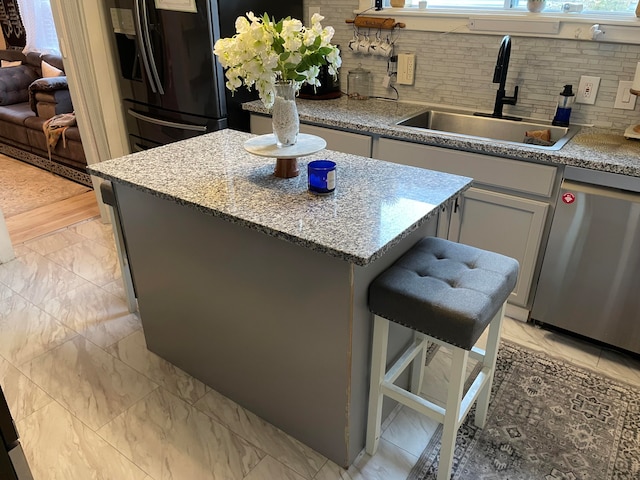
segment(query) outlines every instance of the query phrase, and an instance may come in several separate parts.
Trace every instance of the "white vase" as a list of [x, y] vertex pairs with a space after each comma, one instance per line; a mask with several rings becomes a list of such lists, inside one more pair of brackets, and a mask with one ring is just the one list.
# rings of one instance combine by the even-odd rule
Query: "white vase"
[[272, 113], [272, 126], [273, 132], [276, 138], [276, 143], [278, 147], [292, 146], [296, 144], [299, 131], [299, 117], [295, 98], [298, 89], [294, 83], [290, 82], [278, 82], [275, 86], [276, 91]]

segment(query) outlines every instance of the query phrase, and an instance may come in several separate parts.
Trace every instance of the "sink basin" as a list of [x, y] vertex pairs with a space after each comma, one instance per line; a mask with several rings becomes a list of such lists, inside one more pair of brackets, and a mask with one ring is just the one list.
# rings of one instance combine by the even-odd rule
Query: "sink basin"
[[[567, 127], [553, 126], [550, 122], [538, 121], [502, 119], [444, 110], [429, 109], [413, 116], [397, 122], [397, 125], [410, 127], [422, 130], [432, 130], [466, 136], [488, 139], [503, 143], [521, 145], [548, 150], [559, 150], [565, 144], [580, 130], [580, 126], [571, 126]], [[530, 143], [525, 141], [525, 132], [530, 131], [548, 130], [550, 131], [550, 141], [543, 144]]]

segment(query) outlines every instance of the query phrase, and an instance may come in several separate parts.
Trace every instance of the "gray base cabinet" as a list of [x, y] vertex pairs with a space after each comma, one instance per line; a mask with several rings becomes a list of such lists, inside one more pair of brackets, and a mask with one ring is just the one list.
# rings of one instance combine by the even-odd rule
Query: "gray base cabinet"
[[542, 202], [472, 187], [464, 195], [461, 208], [453, 215], [448, 238], [451, 240], [504, 254], [516, 259], [520, 262], [520, 274], [515, 288], [508, 302], [525, 307], [531, 287], [544, 225], [548, 210], [548, 205]]
[[519, 307], [514, 316], [522, 321], [527, 321], [532, 286], [539, 267], [539, 253], [547, 227], [551, 198], [557, 189], [557, 167], [441, 148], [380, 137], [374, 149], [374, 158], [468, 176], [474, 178], [474, 187], [467, 191], [454, 209], [441, 215], [449, 214], [451, 221], [448, 231], [443, 231], [444, 226], [440, 228], [439, 234], [453, 240], [513, 257], [520, 262], [520, 273], [517, 285], [509, 300], [509, 304]]
[[[362, 266], [306, 248], [125, 185], [114, 183], [137, 292], [147, 348], [346, 469], [364, 448], [365, 439], [372, 316], [367, 305], [369, 283], [422, 237], [436, 233], [435, 219], [426, 222], [370, 264]], [[411, 330], [396, 324], [392, 329], [388, 358], [395, 358], [413, 337]], [[385, 417], [394, 406], [389, 400], [385, 405]], [[398, 380], [402, 385], [408, 382], [406, 375]]]

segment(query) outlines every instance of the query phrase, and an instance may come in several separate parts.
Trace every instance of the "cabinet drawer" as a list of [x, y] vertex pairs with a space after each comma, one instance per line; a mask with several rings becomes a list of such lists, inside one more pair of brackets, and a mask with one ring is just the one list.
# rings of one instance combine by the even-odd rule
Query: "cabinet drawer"
[[[300, 124], [300, 132], [315, 135], [323, 138], [327, 143], [327, 148], [331, 150], [368, 157], [371, 157], [372, 140], [371, 136], [337, 130], [306, 124]], [[260, 135], [272, 133], [271, 116], [266, 116], [252, 114], [250, 117], [251, 133]]]
[[375, 156], [380, 159], [405, 164], [471, 177], [477, 183], [504, 188], [519, 192], [547, 197], [552, 196], [557, 170], [557, 166], [543, 165], [522, 161], [419, 144], [385, 138], [381, 138], [378, 143], [378, 148]]
[[305, 124], [301, 124], [300, 128], [300, 132], [316, 135], [325, 139], [327, 143], [327, 148], [331, 150], [367, 157], [371, 157], [372, 147], [372, 141], [371, 137], [364, 135], [336, 130]]

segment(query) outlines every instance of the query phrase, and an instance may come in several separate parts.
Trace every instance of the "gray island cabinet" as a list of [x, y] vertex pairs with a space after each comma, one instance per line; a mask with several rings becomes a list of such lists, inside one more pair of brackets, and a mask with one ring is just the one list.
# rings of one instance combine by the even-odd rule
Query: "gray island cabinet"
[[[367, 308], [367, 289], [371, 280], [423, 236], [437, 232], [438, 213], [471, 185], [469, 178], [327, 150], [299, 159], [300, 176], [283, 180], [272, 175], [275, 160], [247, 154], [242, 144], [253, 135], [231, 130], [223, 130], [90, 166], [90, 173], [112, 182], [147, 346], [151, 350], [343, 467], [350, 465], [364, 445], [371, 318]], [[307, 161], [324, 157], [337, 162], [337, 189], [329, 196], [314, 196], [307, 191]], [[409, 340], [409, 333], [399, 326], [389, 348], [398, 351]]]

